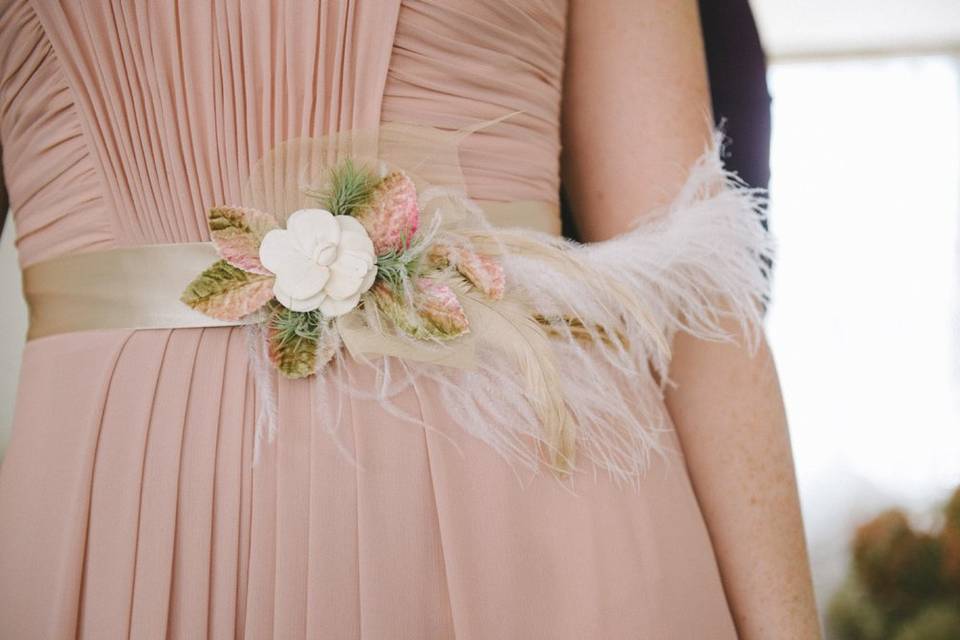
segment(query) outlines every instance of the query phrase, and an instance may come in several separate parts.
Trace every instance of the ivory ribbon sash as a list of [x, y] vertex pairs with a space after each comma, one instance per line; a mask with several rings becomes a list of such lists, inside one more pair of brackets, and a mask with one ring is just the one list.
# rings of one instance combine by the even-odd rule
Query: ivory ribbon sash
[[[145, 245], [71, 254], [28, 266], [23, 272], [23, 289], [29, 308], [28, 340], [61, 333], [103, 329], [160, 329], [235, 326], [255, 321], [224, 322], [207, 316], [182, 303], [179, 296], [195, 277], [219, 258], [215, 246], [208, 242]], [[537, 201], [494, 202], [479, 201], [488, 219], [495, 226], [528, 228], [552, 234], [559, 234], [560, 221], [557, 207], [549, 203]]]

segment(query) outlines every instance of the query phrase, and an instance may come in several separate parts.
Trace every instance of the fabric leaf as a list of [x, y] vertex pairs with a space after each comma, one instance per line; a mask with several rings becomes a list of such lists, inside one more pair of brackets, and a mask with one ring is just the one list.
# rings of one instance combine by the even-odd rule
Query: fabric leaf
[[262, 264], [259, 257], [259, 248], [263, 238], [270, 230], [279, 227], [276, 221], [270, 214], [251, 208], [229, 207], [214, 207], [208, 211], [208, 224], [211, 234], [211, 238], [215, 244], [221, 257], [235, 267], [252, 273], [267, 275], [272, 275]]
[[455, 293], [449, 285], [424, 278], [417, 281], [413, 302], [406, 301], [387, 284], [381, 281], [370, 290], [379, 309], [401, 331], [414, 338], [428, 340], [449, 340], [469, 333], [469, 321]]
[[204, 271], [188, 285], [181, 297], [181, 301], [193, 308], [209, 316], [226, 321], [236, 321], [259, 309], [273, 297], [274, 277], [251, 273], [233, 266], [225, 260], [219, 260]]
[[421, 277], [417, 282], [416, 304], [417, 312], [430, 328], [433, 337], [441, 339], [451, 339], [469, 333], [469, 322], [461, 304], [452, 288], [446, 284]]
[[415, 185], [407, 175], [400, 171], [394, 171], [381, 180], [374, 189], [367, 203], [355, 211], [354, 216], [364, 225], [374, 244], [376, 255], [382, 255], [408, 247], [418, 227], [420, 213]]
[[268, 323], [267, 339], [270, 360], [285, 377], [293, 379], [303, 378], [311, 375], [330, 360], [339, 346], [339, 338], [319, 311], [297, 312], [275, 302], [270, 305], [271, 313]]
[[378, 280], [369, 291], [381, 313], [389, 319], [400, 330], [413, 337], [428, 337], [419, 335], [419, 320], [413, 310], [412, 306], [405, 304], [400, 295], [387, 282]]
[[479, 254], [466, 247], [446, 245], [438, 243], [431, 248], [429, 257], [432, 264], [443, 267], [452, 266], [474, 286], [490, 299], [498, 300], [503, 297], [505, 286], [505, 276], [504, 271], [500, 263], [490, 256]]

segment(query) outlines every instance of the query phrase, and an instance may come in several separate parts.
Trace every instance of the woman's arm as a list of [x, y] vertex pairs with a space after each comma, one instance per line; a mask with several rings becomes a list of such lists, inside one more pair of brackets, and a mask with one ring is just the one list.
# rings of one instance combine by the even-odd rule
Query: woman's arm
[[[626, 230], [637, 214], [670, 201], [686, 179], [686, 170], [710, 142], [708, 88], [695, 0], [571, 0], [564, 100], [564, 182], [581, 235], [588, 241], [602, 240]], [[747, 640], [820, 638], [785, 419], [774, 363], [764, 343], [754, 356], [741, 346], [707, 342], [680, 333], [675, 339], [670, 375], [677, 385], [668, 391], [667, 404], [683, 446], [689, 472], [715, 547], [726, 593], [741, 637]]]

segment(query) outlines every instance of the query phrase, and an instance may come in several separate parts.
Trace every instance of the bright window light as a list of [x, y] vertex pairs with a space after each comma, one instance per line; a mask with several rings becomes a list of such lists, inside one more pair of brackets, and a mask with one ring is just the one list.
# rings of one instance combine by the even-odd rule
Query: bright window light
[[772, 154], [771, 225], [780, 245], [768, 329], [782, 378], [815, 572], [819, 562], [831, 568], [818, 575], [818, 588], [827, 589], [846, 568], [842, 558], [852, 525], [895, 503], [923, 510], [960, 482], [960, 345], [957, 338], [958, 278], [957, 240], [960, 211], [960, 83], [957, 60], [945, 56], [776, 64], [769, 75], [774, 102], [774, 137]]

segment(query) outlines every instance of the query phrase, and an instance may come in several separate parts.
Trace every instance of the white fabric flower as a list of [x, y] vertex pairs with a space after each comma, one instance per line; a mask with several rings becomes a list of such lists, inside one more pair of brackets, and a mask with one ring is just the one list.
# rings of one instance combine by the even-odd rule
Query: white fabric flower
[[259, 249], [260, 259], [265, 268], [275, 274], [274, 295], [281, 304], [294, 311], [303, 312], [318, 309], [327, 317], [341, 316], [356, 307], [362, 294], [372, 286], [377, 270], [373, 243], [363, 225], [349, 214], [336, 216], [323, 209], [304, 209], [295, 212], [288, 217], [286, 229], [274, 229], [265, 235]]

